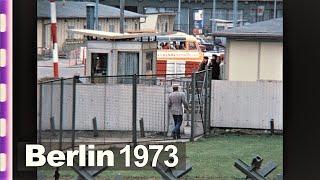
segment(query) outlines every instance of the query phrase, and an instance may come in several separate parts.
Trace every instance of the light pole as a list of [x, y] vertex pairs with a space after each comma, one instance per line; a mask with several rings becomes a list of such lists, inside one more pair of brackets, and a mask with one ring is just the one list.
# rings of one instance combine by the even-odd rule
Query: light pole
[[274, 0], [274, 11], [273, 18], [275, 19], [276, 18], [277, 4], [277, 0]]
[[98, 12], [99, 0], [96, 0], [95, 9], [95, 30], [98, 30], [99, 26], [98, 17]]
[[238, 0], [233, 0], [233, 26], [236, 27], [237, 27], [238, 12]]
[[215, 22], [216, 16], [215, 17], [216, 13], [216, 0], [213, 0], [213, 4], [212, 15], [212, 33], [215, 32], [216, 28], [214, 27], [216, 26]]
[[181, 0], [178, 0], [178, 30], [181, 31]]
[[120, 0], [120, 33], [124, 33], [124, 12], [125, 4], [125, 0]]

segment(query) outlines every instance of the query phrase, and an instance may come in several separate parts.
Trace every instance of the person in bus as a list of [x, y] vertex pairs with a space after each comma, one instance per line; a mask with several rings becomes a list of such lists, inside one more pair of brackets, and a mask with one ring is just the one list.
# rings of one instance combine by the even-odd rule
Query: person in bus
[[177, 85], [173, 85], [173, 92], [171, 93], [170, 94], [168, 98], [168, 108], [173, 116], [175, 126], [172, 132], [172, 135], [174, 139], [180, 139], [180, 127], [182, 123], [183, 119], [183, 104], [185, 109], [189, 110], [189, 107], [186, 98], [185, 94], [183, 92], [179, 92], [179, 86]]
[[162, 49], [170, 49], [170, 47], [168, 43], [166, 41]]
[[186, 49], [185, 44], [186, 43], [182, 42], [180, 44], [180, 48], [178, 49], [185, 50]]
[[177, 44], [175, 44], [175, 49], [178, 50], [180, 49], [180, 46]]
[[159, 49], [162, 49], [164, 45], [164, 43], [162, 41], [159, 45]]

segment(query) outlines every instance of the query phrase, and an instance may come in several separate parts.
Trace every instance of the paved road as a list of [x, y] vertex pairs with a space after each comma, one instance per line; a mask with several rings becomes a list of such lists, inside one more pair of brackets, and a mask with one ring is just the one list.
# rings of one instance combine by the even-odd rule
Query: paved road
[[[69, 65], [69, 60], [65, 59], [63, 59], [59, 61], [59, 76], [62, 77], [67, 78], [75, 76], [73, 75], [78, 75], [83, 76], [84, 74], [84, 65]], [[38, 61], [37, 74], [38, 79], [40, 79], [46, 77], [53, 77], [53, 72], [52, 61]]]

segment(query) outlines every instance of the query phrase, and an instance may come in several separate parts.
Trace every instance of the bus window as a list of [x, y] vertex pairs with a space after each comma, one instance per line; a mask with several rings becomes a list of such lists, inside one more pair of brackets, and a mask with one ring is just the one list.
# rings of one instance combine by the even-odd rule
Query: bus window
[[196, 50], [197, 48], [195, 42], [189, 42], [189, 50]]
[[170, 46], [168, 42], [165, 42], [162, 47], [162, 49], [170, 49]]
[[179, 50], [180, 49], [181, 50], [185, 50], [186, 49], [185, 42], [180, 42]]

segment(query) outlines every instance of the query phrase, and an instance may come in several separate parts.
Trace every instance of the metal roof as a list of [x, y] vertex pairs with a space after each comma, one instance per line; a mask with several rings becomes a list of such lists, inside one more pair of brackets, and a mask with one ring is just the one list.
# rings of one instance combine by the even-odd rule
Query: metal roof
[[156, 36], [159, 34], [157, 33], [150, 33], [146, 32], [136, 33], [122, 33], [124, 34], [119, 33], [102, 31], [97, 30], [83, 29], [70, 29], [66, 31], [68, 31], [83, 35], [90, 36], [98, 37], [101, 38], [114, 40], [119, 39], [127, 39], [143, 37], [152, 36]]
[[[89, 4], [96, 4], [92, 2], [85, 2], [67, 1], [66, 0], [64, 4], [62, 1], [56, 1], [57, 18], [86, 18], [86, 5]], [[120, 9], [114, 7], [101, 4], [100, 3], [98, 9], [99, 17], [102, 18], [120, 18]], [[40, 18], [50, 18], [50, 2], [47, 0], [38, 0], [37, 3], [37, 17]], [[145, 17], [144, 15], [129, 11], [125, 10], [124, 13], [125, 18], [136, 18]]]
[[238, 27], [220, 31], [218, 31], [212, 34], [213, 36], [228, 37], [234, 37], [249, 38], [253, 38], [274, 39], [282, 39], [283, 35], [283, 18], [279, 18], [270, 20], [266, 21], [263, 21], [246, 25]]

